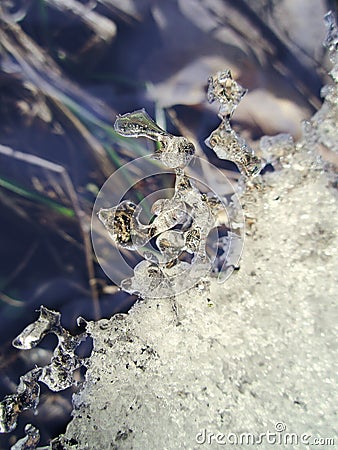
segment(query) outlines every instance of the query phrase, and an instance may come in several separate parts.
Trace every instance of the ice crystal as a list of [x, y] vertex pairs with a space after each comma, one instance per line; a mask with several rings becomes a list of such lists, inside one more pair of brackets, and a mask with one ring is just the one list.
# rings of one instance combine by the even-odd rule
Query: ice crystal
[[12, 446], [10, 450], [35, 450], [38, 443], [40, 439], [40, 435], [39, 430], [30, 424], [26, 424], [25, 430], [26, 436], [19, 440]]
[[216, 130], [214, 130], [206, 141], [207, 145], [212, 148], [220, 159], [226, 159], [235, 162], [242, 174], [248, 177], [253, 177], [259, 174], [261, 167], [261, 160], [255, 155], [253, 151], [248, 145], [243, 138], [238, 135], [231, 127], [229, 121], [223, 121]]
[[118, 206], [113, 208], [101, 209], [98, 214], [99, 218], [106, 228], [114, 242], [115, 242], [120, 246], [130, 250], [136, 249], [138, 245], [144, 245], [149, 238], [150, 229], [142, 226], [138, 219], [138, 215], [134, 215], [137, 205], [129, 201], [123, 201]]
[[60, 327], [60, 313], [52, 311], [42, 306], [41, 305], [39, 318], [33, 323], [27, 326], [13, 341], [13, 346], [19, 349], [24, 350], [30, 349], [36, 346], [47, 334], [56, 330]]
[[241, 173], [247, 178], [251, 178], [259, 174], [262, 166], [260, 159], [255, 155], [253, 150], [249, 146], [242, 137], [241, 137], [231, 128], [230, 120], [240, 101], [247, 91], [240, 86], [232, 77], [230, 70], [226, 70], [215, 75], [209, 78], [209, 83], [207, 97], [210, 103], [216, 101], [220, 104], [219, 115], [221, 119], [221, 123], [217, 129], [212, 132], [205, 142], [217, 155], [221, 159], [225, 159], [235, 162]]
[[[165, 166], [175, 170], [175, 179], [174, 191], [170, 198], [159, 198], [152, 205], [151, 210], [153, 217], [149, 224], [142, 223], [140, 219], [143, 207], [125, 199], [116, 206], [98, 209], [98, 217], [105, 227], [117, 247], [136, 251], [145, 258], [134, 267], [133, 276], [122, 280], [120, 286], [126, 292], [135, 293], [143, 297], [172, 297], [182, 291], [195, 285], [213, 270], [216, 274], [220, 271], [215, 262], [217, 250], [207, 253], [207, 238], [211, 231], [218, 226], [220, 213], [225, 211], [227, 204], [226, 200], [217, 196], [214, 192], [202, 193], [191, 176], [186, 175], [185, 168], [194, 157], [193, 145], [184, 138], [170, 135], [159, 127], [143, 109], [116, 117], [115, 130], [123, 136], [136, 137], [143, 136], [158, 141], [161, 145], [154, 155]], [[222, 265], [233, 267], [233, 261], [223, 257]], [[151, 241], [155, 243], [156, 252], [151, 251]], [[230, 205], [234, 200], [230, 199]]]
[[[30, 371], [20, 378], [20, 382], [16, 393], [6, 396], [0, 404], [0, 432], [7, 433], [11, 431], [16, 427], [18, 415], [23, 411], [27, 409], [36, 409], [39, 403], [40, 387], [38, 382], [44, 382], [52, 391], [60, 391], [65, 389], [73, 384], [73, 372], [83, 364], [74, 352], [77, 347], [86, 335], [82, 334], [77, 336], [73, 336], [60, 325], [60, 313], [50, 310], [45, 307], [41, 306], [39, 318], [33, 323], [27, 326], [19, 336], [13, 340], [13, 344], [16, 348], [24, 350], [33, 348], [49, 333], [54, 333], [58, 339], [58, 343], [56, 347], [50, 364], [42, 368], [38, 367]], [[35, 432], [30, 427], [27, 431], [27, 442], [33, 442], [36, 436]], [[33, 448], [24, 446], [19, 448]], [[24, 440], [22, 445], [26, 445]]]
[[219, 115], [221, 119], [230, 119], [241, 100], [244, 95], [246, 94], [247, 90], [241, 87], [232, 77], [231, 71], [229, 69], [222, 72], [218, 72], [216, 75], [212, 76], [208, 79], [208, 85], [207, 98], [210, 103], [217, 101], [220, 103]]
[[317, 152], [318, 155], [326, 152], [328, 158], [326, 164], [331, 174], [331, 178], [334, 185], [337, 183], [337, 177], [334, 173], [337, 169], [338, 139], [338, 131], [337, 127], [338, 115], [338, 54], [337, 50], [338, 46], [338, 31], [334, 15], [331, 11], [325, 17], [325, 21], [327, 28], [327, 35], [324, 44], [327, 47], [330, 59], [333, 65], [330, 74], [334, 83], [324, 86], [321, 91], [321, 94], [324, 99], [323, 105], [318, 112], [314, 115], [310, 121], [306, 121], [303, 126], [303, 141], [311, 144], [311, 148], [313, 152]]
[[42, 368], [37, 368], [32, 370], [20, 377], [20, 381], [16, 393], [11, 395], [6, 396], [0, 404], [0, 433], [9, 433], [16, 427], [19, 414], [26, 409], [35, 409], [39, 402], [40, 388], [38, 381], [42, 372]]
[[52, 311], [42, 306], [40, 308], [40, 315], [37, 321], [25, 328], [21, 334], [13, 341], [13, 345], [19, 349], [29, 349], [36, 346], [47, 333], [54, 333], [58, 339], [58, 343], [54, 351], [50, 364], [43, 368], [39, 380], [47, 385], [51, 390], [56, 391], [64, 390], [73, 384], [73, 372], [83, 364], [74, 352], [80, 343], [85, 338], [85, 334], [81, 334], [77, 336], [73, 336], [60, 325], [60, 313]]
[[324, 42], [324, 46], [329, 50], [329, 56], [331, 61], [333, 65], [333, 69], [330, 73], [334, 81], [338, 82], [338, 55], [337, 51], [338, 47], [338, 28], [336, 22], [335, 17], [332, 11], [331, 11], [325, 15], [325, 23], [327, 30], [327, 34]]
[[113, 127], [120, 135], [128, 137], [139, 137], [143, 136], [158, 142], [159, 146], [154, 155], [154, 158], [159, 159], [166, 167], [173, 168], [182, 168], [188, 165], [195, 152], [194, 145], [185, 138], [171, 135], [159, 127], [149, 116], [144, 109], [118, 116]]
[[[115, 208], [100, 210], [99, 217], [107, 229], [115, 244], [123, 247], [127, 245], [129, 249], [138, 249], [156, 236], [156, 247], [160, 250], [156, 257], [152, 254], [144, 253], [145, 261], [141, 261], [135, 268], [133, 277], [122, 282], [121, 286], [126, 292], [137, 293], [144, 297], [156, 294], [160, 296], [171, 296], [180, 291], [188, 278], [192, 283], [197, 282], [202, 272], [204, 276], [211, 268], [211, 261], [205, 250], [205, 238], [215, 225], [217, 212], [222, 206], [221, 201], [217, 199], [213, 201], [199, 191], [191, 180], [181, 171], [176, 171], [175, 194], [171, 199], [159, 199], [153, 205], [152, 210], [155, 216], [151, 224], [146, 226], [140, 223], [135, 205], [130, 206], [130, 202], [123, 202]], [[193, 255], [191, 264], [179, 259], [185, 251]], [[178, 225], [180, 229], [171, 229]]]

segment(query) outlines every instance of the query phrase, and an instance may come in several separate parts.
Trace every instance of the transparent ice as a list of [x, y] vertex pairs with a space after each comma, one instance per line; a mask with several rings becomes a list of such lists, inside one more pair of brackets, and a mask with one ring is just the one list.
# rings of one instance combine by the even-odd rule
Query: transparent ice
[[212, 132], [205, 142], [207, 146], [214, 150], [217, 155], [220, 159], [226, 159], [234, 162], [238, 167], [242, 175], [246, 178], [251, 178], [257, 176], [261, 169], [262, 165], [260, 160], [242, 137], [241, 137], [231, 128], [230, 120], [243, 96], [247, 91], [240, 86], [232, 77], [230, 69], [223, 72], [219, 72], [215, 75], [209, 78], [209, 83], [207, 96], [210, 103], [217, 101], [220, 105], [218, 116], [221, 118], [221, 123], [217, 129]]
[[26, 436], [19, 440], [12, 446], [10, 450], [32, 450], [36, 449], [36, 447], [40, 439], [40, 434], [39, 430], [30, 424], [26, 424], [25, 430]]
[[185, 138], [171, 135], [159, 127], [149, 116], [144, 109], [142, 109], [131, 113], [127, 113], [117, 118], [114, 125], [115, 130], [121, 135], [127, 137], [139, 137], [143, 136], [158, 142], [159, 146], [153, 156], [161, 161], [166, 167], [173, 168], [183, 168], [188, 165], [195, 152], [194, 145]]
[[73, 336], [61, 326], [60, 320], [61, 316], [60, 313], [50, 310], [41, 305], [39, 318], [33, 323], [27, 326], [19, 336], [13, 340], [13, 344], [16, 348], [24, 350], [34, 348], [49, 333], [54, 333], [58, 339], [58, 343], [54, 351], [50, 364], [44, 367], [37, 367], [21, 377], [16, 393], [6, 396], [0, 404], [0, 432], [8, 433], [16, 427], [19, 414], [26, 409], [36, 409], [39, 402], [40, 389], [39, 382], [43, 382], [53, 391], [60, 391], [74, 385], [73, 372], [82, 365], [82, 362], [74, 352], [81, 341], [85, 339], [86, 334], [80, 334], [77, 336]]
[[20, 377], [20, 381], [17, 390], [16, 394], [7, 395], [0, 404], [0, 433], [9, 433], [16, 427], [19, 414], [26, 409], [35, 409], [39, 402], [40, 388], [38, 381], [42, 373], [42, 368], [37, 368], [32, 370]]
[[[295, 145], [289, 135], [262, 138], [260, 145], [264, 161], [274, 167], [274, 172], [263, 174], [262, 190], [243, 190], [242, 201], [246, 209], [247, 229], [247, 245], [241, 268], [222, 289], [210, 279], [201, 278], [196, 288], [175, 297], [181, 324], [174, 323], [168, 297], [152, 302], [152, 289], [167, 289], [167, 274], [161, 268], [180, 272], [186, 261], [174, 264], [181, 246], [203, 261], [202, 233], [207, 229], [206, 218], [215, 215], [217, 201], [198, 192], [181, 171], [177, 173], [176, 202], [181, 201], [181, 216], [176, 212], [171, 199], [163, 199], [153, 206], [157, 221], [154, 228], [163, 259], [159, 261], [145, 260], [135, 270], [135, 276], [126, 283], [126, 288], [144, 290], [145, 301], [136, 304], [128, 314], [117, 314], [110, 318], [86, 324], [87, 331], [95, 341], [83, 390], [74, 397], [73, 418], [64, 435], [53, 440], [49, 448], [73, 450], [146, 448], [150, 450], [157, 449], [197, 448], [196, 437], [199, 432], [243, 434], [276, 433], [276, 423], [285, 423], [286, 432], [311, 438], [336, 439], [337, 310], [336, 305], [338, 228], [336, 167], [318, 158], [318, 149], [324, 146], [335, 153], [337, 146], [337, 85], [323, 88], [324, 105], [305, 126], [303, 139]], [[23, 410], [38, 405], [40, 367], [21, 377], [17, 393], [4, 399], [0, 407], [1, 430], [6, 432], [15, 426], [18, 414]], [[59, 315], [44, 308], [38, 321], [27, 328], [15, 341], [20, 348], [30, 348], [38, 343], [45, 334], [59, 328]], [[328, 16], [329, 37], [327, 41], [331, 53], [336, 47], [336, 28], [332, 16]], [[26, 448], [20, 440], [13, 449], [35, 449], [34, 439]], [[227, 206], [233, 218], [239, 213], [234, 201]], [[226, 249], [229, 239], [238, 239], [229, 232], [221, 243]], [[165, 228], [172, 223], [180, 224], [182, 232]], [[37, 436], [30, 427], [26, 436]], [[194, 266], [197, 273], [203, 265]], [[263, 448], [271, 448], [264, 440]], [[244, 226], [238, 219], [237, 228]], [[183, 191], [189, 201], [183, 201]], [[220, 448], [216, 443], [209, 448]]]
[[208, 79], [208, 85], [207, 98], [210, 103], [216, 101], [220, 103], [219, 115], [222, 120], [231, 118], [234, 112], [244, 95], [246, 94], [247, 90], [241, 87], [232, 77], [231, 71], [229, 69], [222, 72], [219, 72]]
[[[137, 251], [145, 259], [135, 266], [133, 276], [122, 281], [121, 288], [127, 292], [137, 294], [144, 298], [152, 295], [173, 297], [187, 287], [191, 287], [212, 270], [217, 271], [214, 266], [215, 255], [208, 255], [206, 248], [208, 235], [217, 225], [220, 212], [225, 209], [226, 200], [217, 197], [214, 193], [203, 193], [198, 189], [194, 180], [186, 174], [185, 169], [193, 156], [193, 146], [184, 138], [170, 135], [160, 128], [143, 109], [117, 117], [114, 129], [123, 136], [136, 137], [143, 136], [156, 140], [160, 143], [160, 148], [155, 155], [165, 166], [174, 169], [175, 176], [174, 195], [170, 198], [161, 198], [156, 200], [151, 207], [153, 217], [150, 224], [142, 224], [139, 217], [142, 211], [139, 206], [125, 199], [119, 205], [99, 210], [98, 217], [105, 227], [116, 246]], [[157, 256], [146, 246], [155, 238], [155, 245], [158, 250]], [[187, 258], [188, 253], [191, 257]]]
[[326, 38], [324, 42], [324, 46], [329, 50], [329, 57], [332, 63], [333, 67], [330, 74], [335, 82], [338, 82], [338, 55], [337, 51], [338, 45], [338, 29], [334, 13], [331, 11], [325, 15], [325, 24], [327, 29], [327, 33]]

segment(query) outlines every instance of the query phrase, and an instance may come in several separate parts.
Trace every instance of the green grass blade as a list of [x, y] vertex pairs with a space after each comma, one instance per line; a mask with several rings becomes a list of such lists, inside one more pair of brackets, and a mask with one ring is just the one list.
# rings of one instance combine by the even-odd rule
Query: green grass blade
[[14, 183], [0, 176], [0, 186], [14, 193], [31, 200], [34, 200], [49, 207], [55, 211], [67, 217], [75, 217], [75, 211], [72, 209], [64, 206], [55, 201], [45, 197], [43, 195], [30, 191], [25, 188]]

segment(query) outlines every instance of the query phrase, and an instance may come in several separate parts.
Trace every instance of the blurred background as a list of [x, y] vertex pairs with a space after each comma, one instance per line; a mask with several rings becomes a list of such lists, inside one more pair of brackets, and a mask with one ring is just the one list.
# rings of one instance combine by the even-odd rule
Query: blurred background
[[[257, 149], [260, 136], [288, 132], [296, 138], [300, 137], [302, 120], [310, 118], [320, 105], [320, 89], [328, 80], [325, 69], [330, 66], [322, 44], [325, 34], [323, 16], [329, 9], [336, 11], [336, 1], [330, 0], [0, 0], [0, 246], [1, 250], [0, 271], [0, 399], [16, 390], [19, 377], [37, 364], [44, 365], [49, 362], [56, 340], [48, 336], [37, 349], [18, 353], [10, 343], [26, 325], [37, 318], [36, 310], [41, 304], [61, 312], [63, 325], [74, 333], [79, 332], [75, 318], [96, 319], [129, 309], [136, 298], [118, 290], [105, 275], [95, 259], [90, 240], [90, 222], [93, 203], [99, 190], [109, 175], [128, 161], [154, 151], [148, 141], [120, 138], [112, 127], [116, 114], [143, 108], [170, 132], [188, 137], [196, 144], [197, 154], [208, 158], [235, 181], [239, 175], [233, 163], [218, 160], [203, 141], [218, 124], [217, 105], [208, 105], [205, 95], [208, 75], [230, 67], [235, 79], [249, 91], [235, 113], [233, 126]], [[72, 390], [54, 394], [43, 387], [38, 416], [26, 411], [20, 418], [18, 427], [10, 436], [0, 435], [0, 449], [8, 449], [23, 433], [24, 426], [28, 421], [38, 427], [42, 435], [40, 446], [61, 433], [70, 419]], [[89, 354], [88, 344], [79, 350], [79, 354]]]

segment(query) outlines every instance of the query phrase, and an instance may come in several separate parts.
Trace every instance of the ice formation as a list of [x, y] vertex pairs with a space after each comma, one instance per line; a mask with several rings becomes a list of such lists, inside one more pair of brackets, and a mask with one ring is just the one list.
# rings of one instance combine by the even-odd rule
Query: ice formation
[[166, 132], [157, 125], [149, 116], [144, 109], [128, 113], [118, 117], [114, 125], [115, 130], [121, 135], [127, 137], [139, 137], [143, 136], [156, 141], [160, 144], [154, 156], [154, 157], [159, 159], [164, 165], [170, 168], [184, 168], [191, 160], [195, 152], [194, 145], [184, 137], [180, 137], [174, 136]]
[[[87, 328], [95, 343], [87, 371], [85, 389], [76, 396], [74, 404], [74, 418], [58, 441], [61, 448], [83, 449], [100, 448], [195, 449], [205, 446], [212, 449], [229, 444], [242, 448], [274, 448], [276, 444], [286, 448], [310, 447], [321, 441], [327, 449], [334, 445], [336, 416], [336, 293], [336, 278], [338, 238], [337, 195], [330, 187], [331, 168], [319, 159], [316, 149], [323, 138], [327, 143], [337, 141], [337, 131], [330, 125], [337, 112], [337, 97], [326, 99], [323, 106], [310, 123], [312, 134], [307, 133], [301, 142], [295, 144], [289, 134], [261, 139], [262, 164], [270, 164], [275, 171], [263, 174], [258, 189], [247, 189], [241, 197], [247, 220], [245, 256], [242, 260], [240, 270], [221, 287], [210, 279], [210, 291], [191, 290], [175, 297], [180, 315], [180, 327], [176, 326], [168, 299], [146, 299], [137, 305], [126, 315], [116, 315], [110, 319], [88, 323]], [[164, 236], [170, 243], [170, 257], [175, 257], [177, 249], [184, 241], [178, 236]], [[234, 95], [237, 99], [243, 94], [240, 90]]]
[[240, 101], [247, 91], [240, 86], [232, 77], [230, 69], [223, 72], [219, 72], [214, 76], [210, 77], [207, 96], [210, 103], [216, 101], [220, 103], [219, 116], [221, 119], [221, 123], [217, 129], [213, 131], [209, 137], [205, 141], [208, 146], [213, 149], [219, 158], [233, 161], [238, 167], [242, 175], [249, 178], [258, 175], [261, 169], [261, 162], [243, 138], [238, 135], [231, 127], [230, 120], [234, 112]]
[[33, 426], [31, 424], [27, 424], [25, 428], [25, 430], [26, 436], [23, 438], [19, 440], [12, 446], [10, 450], [32, 450], [36, 449], [36, 447], [40, 439], [40, 434], [38, 430]]
[[[116, 245], [129, 250], [135, 250], [145, 258], [135, 266], [133, 276], [122, 281], [120, 287], [130, 293], [136, 293], [143, 298], [152, 296], [163, 297], [172, 297], [197, 283], [212, 272], [219, 274], [220, 260], [223, 274], [238, 261], [238, 253], [230, 251], [232, 245], [241, 241], [241, 234], [232, 230], [227, 209], [234, 212], [238, 206], [233, 195], [229, 200], [217, 196], [214, 192], [203, 193], [198, 189], [194, 180], [186, 174], [185, 169], [194, 159], [194, 146], [185, 138], [171, 135], [160, 128], [143, 109], [119, 116], [115, 123], [115, 130], [123, 136], [134, 137], [144, 136], [157, 141], [159, 145], [153, 157], [159, 160], [164, 166], [174, 170], [175, 176], [174, 195], [170, 198], [158, 198], [152, 205], [153, 220], [148, 224], [144, 224], [140, 221], [141, 207], [130, 201], [124, 200], [116, 206], [109, 208], [103, 208], [98, 211], [98, 216]], [[220, 214], [223, 210], [227, 219], [227, 235], [219, 240], [218, 249], [208, 254], [207, 249], [207, 238], [211, 231], [220, 225]], [[154, 240], [156, 252], [141, 249]], [[239, 101], [241, 94], [233, 99], [233, 110]], [[235, 83], [233, 83], [234, 90], [240, 91]]]
[[[149, 279], [143, 302], [137, 303], [128, 314], [117, 314], [110, 318], [87, 323], [87, 331], [94, 341], [93, 353], [87, 362], [86, 384], [74, 398], [73, 418], [64, 434], [51, 442], [50, 449], [78, 450], [146, 448], [150, 450], [206, 447], [212, 449], [228, 444], [243, 448], [292, 448], [318, 446], [333, 448], [335, 442], [336, 406], [336, 278], [338, 238], [337, 194], [331, 177], [336, 177], [335, 168], [318, 158], [317, 150], [322, 144], [335, 151], [338, 135], [333, 123], [337, 113], [337, 85], [323, 89], [325, 99], [321, 109], [306, 126], [303, 139], [295, 144], [289, 135], [261, 138], [262, 164], [271, 164], [274, 170], [261, 176], [260, 189], [247, 189], [242, 196], [247, 222], [247, 243], [240, 270], [221, 287], [209, 278], [210, 289], [193, 289], [177, 295], [175, 300], [180, 316], [180, 327], [174, 319], [168, 297], [152, 299], [153, 290], [161, 289], [167, 283], [162, 268], [175, 269], [182, 248], [201, 259], [205, 258], [205, 246], [201, 245], [202, 233], [219, 205], [217, 199], [205, 197], [187, 178], [182, 167], [176, 167], [176, 187], [174, 196], [154, 204], [155, 221], [145, 226], [138, 222], [137, 206], [129, 201], [102, 213], [101, 218], [114, 241], [120, 246], [133, 249], [151, 237], [156, 237], [161, 259], [146, 258], [125, 289], [144, 289], [144, 271]], [[7, 432], [15, 426], [16, 416], [23, 408], [37, 405], [41, 367], [21, 378], [17, 394], [5, 398], [1, 405], [1, 428]], [[71, 353], [76, 343], [61, 328], [58, 314], [41, 307], [40, 319], [21, 334], [15, 343], [25, 349], [36, 345], [47, 332], [58, 332], [70, 343]], [[230, 104], [223, 106], [226, 121], [244, 92], [229, 79], [229, 72], [224, 76], [213, 77], [208, 95], [212, 100], [223, 93], [220, 87], [223, 82]], [[119, 126], [127, 133], [156, 133], [156, 139], [165, 132], [152, 123], [151, 131], [141, 123], [131, 127], [128, 114]], [[327, 40], [330, 53], [336, 51], [337, 33], [332, 16], [327, 16], [329, 35]], [[26, 438], [17, 442], [15, 449], [35, 448], [35, 430], [28, 429]], [[254, 172], [242, 169], [243, 176], [248, 179]], [[185, 166], [187, 155], [184, 151], [179, 166]], [[249, 150], [239, 143], [244, 154]], [[30, 437], [32, 446], [24, 446]], [[71, 359], [71, 369], [78, 364]], [[197, 212], [186, 211], [193, 206]], [[165, 161], [172, 161], [167, 153]]]
[[40, 387], [38, 383], [39, 378], [42, 372], [42, 368], [37, 368], [32, 370], [20, 377], [20, 381], [16, 393], [11, 395], [6, 396], [0, 404], [0, 432], [5, 433], [11, 432], [16, 427], [19, 414], [26, 409], [35, 409], [39, 403]]
[[[196, 186], [192, 178], [187, 175], [185, 169], [194, 159], [194, 146], [185, 138], [171, 135], [158, 126], [149, 116], [144, 109], [118, 116], [115, 123], [115, 130], [123, 136], [136, 138], [142, 136], [157, 141], [158, 146], [153, 157], [157, 159], [165, 166], [175, 171], [176, 180], [174, 188], [174, 195], [169, 199], [159, 199], [151, 206], [154, 217], [152, 223], [144, 224], [140, 221], [141, 207], [126, 199], [111, 208], [101, 208], [98, 212], [98, 216], [116, 245], [122, 248], [137, 251], [145, 259], [136, 265], [133, 276], [123, 280], [120, 285], [126, 292], [139, 294], [143, 298], [156, 294], [160, 297], [172, 297], [197, 283], [211, 273], [219, 275], [219, 280], [225, 280], [238, 262], [242, 238], [241, 233], [244, 225], [238, 214], [239, 205], [234, 194], [229, 201], [224, 197], [217, 197], [214, 192], [202, 193]], [[242, 186], [260, 173], [262, 163], [245, 141], [231, 128], [230, 120], [246, 91], [232, 77], [230, 69], [210, 77], [207, 96], [210, 102], [216, 101], [220, 103], [219, 114], [222, 122], [206, 141], [220, 158], [231, 160], [237, 164], [243, 176]], [[227, 235], [219, 238], [214, 246], [215, 252], [210, 256], [206, 251], [208, 235], [220, 224], [219, 218], [223, 210], [227, 218]], [[158, 251], [157, 255], [150, 251], [140, 249], [156, 238], [155, 247]], [[192, 254], [192, 259], [187, 262], [186, 253]], [[237, 227], [232, 227], [230, 222], [237, 222]]]
[[[86, 336], [86, 334], [81, 334], [77, 336], [73, 336], [60, 325], [60, 313], [50, 310], [41, 305], [39, 318], [33, 323], [27, 326], [18, 337], [14, 339], [13, 344], [16, 348], [24, 350], [30, 349], [34, 347], [49, 333], [54, 333], [58, 339], [58, 343], [56, 347], [50, 364], [42, 368], [36, 367], [21, 377], [16, 393], [6, 396], [0, 404], [0, 432], [8, 433], [16, 427], [18, 415], [23, 411], [27, 409], [36, 409], [39, 402], [40, 389], [39, 382], [43, 382], [53, 391], [60, 391], [69, 387], [74, 384], [73, 376], [73, 372], [83, 364], [74, 352], [79, 344]], [[30, 427], [27, 432], [30, 437], [28, 441], [33, 439], [34, 434]]]
[[[325, 16], [325, 22], [327, 29], [327, 36], [324, 42], [329, 54], [329, 58], [333, 66], [330, 72], [333, 82], [332, 84], [326, 85], [322, 88], [321, 92], [324, 102], [320, 110], [314, 115], [310, 121], [304, 123], [304, 135], [309, 144], [321, 155], [322, 149], [327, 150], [336, 156], [332, 158], [337, 166], [338, 143], [337, 134], [338, 113], [337, 110], [338, 86], [338, 32], [334, 14], [331, 12]], [[334, 165], [327, 169], [331, 171]], [[337, 180], [333, 178], [333, 184]]]

